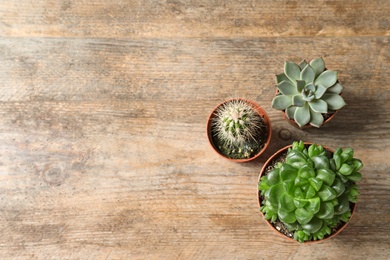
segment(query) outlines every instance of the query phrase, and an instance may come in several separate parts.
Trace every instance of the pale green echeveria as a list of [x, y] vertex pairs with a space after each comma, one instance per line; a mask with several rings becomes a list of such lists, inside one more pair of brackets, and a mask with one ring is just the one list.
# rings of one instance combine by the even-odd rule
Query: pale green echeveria
[[309, 63], [302, 61], [299, 65], [292, 62], [286, 62], [284, 66], [284, 73], [280, 74], [276, 76], [277, 80], [279, 93], [272, 101], [272, 107], [279, 110], [284, 110], [288, 118], [295, 120], [297, 124], [301, 127], [309, 123], [315, 127], [319, 127], [323, 124], [324, 120], [323, 114], [333, 112], [340, 109], [346, 104], [344, 100], [340, 95], [343, 89], [342, 85], [337, 80], [337, 71], [325, 70], [325, 64], [322, 58], [316, 58]]
[[358, 159], [354, 158], [354, 154], [351, 148], [343, 149], [339, 148], [332, 154], [319, 145], [314, 144], [307, 147], [301, 140], [300, 142], [295, 142], [288, 151], [284, 162], [276, 164], [272, 170], [268, 171], [266, 175], [261, 177], [258, 187], [263, 199], [261, 209], [266, 219], [273, 223], [277, 220], [282, 222], [290, 232], [294, 233], [294, 238], [300, 242], [322, 239], [341, 221], [348, 222], [351, 215], [350, 203], [356, 203], [359, 192], [356, 182], [362, 179], [360, 171], [364, 164]]

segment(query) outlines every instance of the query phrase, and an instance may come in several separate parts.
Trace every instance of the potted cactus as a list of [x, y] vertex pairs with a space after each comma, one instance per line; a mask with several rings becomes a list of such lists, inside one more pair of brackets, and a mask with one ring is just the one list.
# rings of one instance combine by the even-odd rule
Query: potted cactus
[[300, 141], [280, 150], [266, 162], [261, 171], [258, 186], [258, 195], [260, 210], [268, 224], [286, 237], [302, 242], [321, 240], [338, 234], [345, 226], [353, 213], [359, 192], [356, 184], [362, 177], [360, 170], [363, 166], [362, 162], [354, 157], [354, 153], [351, 148], [331, 150], [320, 145], [312, 144], [306, 144]]
[[299, 64], [292, 62], [285, 62], [284, 67], [284, 73], [276, 75], [277, 85], [277, 94], [272, 101], [272, 107], [278, 110], [282, 110], [290, 122], [294, 122], [300, 127], [308, 126], [320, 127], [325, 122], [329, 121], [335, 113], [346, 104], [344, 100], [340, 95], [343, 89], [337, 78], [337, 72], [325, 69], [325, 61], [321, 58], [316, 58], [308, 63], [304, 60]]
[[265, 150], [270, 142], [271, 134], [270, 120], [264, 109], [252, 101], [238, 98], [225, 101], [220, 104], [213, 110], [209, 116], [207, 126], [207, 131], [208, 139], [212, 147], [217, 153], [225, 158], [238, 162], [244, 162], [252, 160], [260, 156]]

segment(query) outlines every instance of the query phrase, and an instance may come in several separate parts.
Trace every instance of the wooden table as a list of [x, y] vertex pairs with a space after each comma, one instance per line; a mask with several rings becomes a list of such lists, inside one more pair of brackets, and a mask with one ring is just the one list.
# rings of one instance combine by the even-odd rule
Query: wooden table
[[[390, 27], [390, 4], [388, 0], [322, 1], [258, 1], [110, 0], [2, 0], [0, 4], [0, 244], [1, 258], [30, 259], [360, 259], [388, 259], [390, 252], [390, 159]], [[300, 139], [334, 147], [352, 147], [365, 164], [357, 212], [345, 230], [336, 238], [320, 243], [309, 245], [294, 243], [278, 236], [266, 224], [259, 212], [257, 197], [258, 174], [265, 160], [280, 148]], [[345, 87], [343, 95], [348, 105], [339, 112], [331, 122], [320, 129], [300, 130], [289, 125], [278, 111], [271, 108], [271, 100], [275, 92], [275, 74], [280, 73], [285, 60], [297, 61], [323, 56], [328, 68], [339, 71], [339, 79]], [[270, 116], [273, 130], [272, 143], [264, 155], [256, 161], [243, 164], [229, 162], [216, 155], [209, 146], [205, 133], [207, 116], [215, 105], [230, 97], [244, 97], [260, 103]]]

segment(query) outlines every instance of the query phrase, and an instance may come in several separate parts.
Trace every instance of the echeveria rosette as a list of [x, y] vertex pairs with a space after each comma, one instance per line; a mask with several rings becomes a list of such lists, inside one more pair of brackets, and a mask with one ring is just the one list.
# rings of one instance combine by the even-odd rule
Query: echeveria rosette
[[350, 203], [357, 203], [358, 187], [355, 183], [362, 178], [360, 170], [363, 166], [362, 162], [354, 157], [353, 149], [349, 148], [343, 149], [339, 148], [335, 150], [333, 154], [326, 150], [322, 146], [314, 144], [308, 147], [301, 141], [294, 143], [288, 150], [284, 163], [279, 163], [270, 171], [260, 179], [259, 186], [263, 200], [261, 210], [268, 221], [275, 222], [278, 218], [294, 235], [294, 239], [300, 242], [323, 239], [326, 235], [330, 235], [332, 229], [341, 221], [348, 222], [351, 215]]
[[319, 127], [323, 124], [324, 120], [323, 114], [333, 112], [340, 109], [346, 104], [344, 100], [340, 95], [343, 89], [342, 85], [338, 83], [336, 71], [329, 70], [325, 70], [325, 64], [323, 58], [317, 58], [308, 63], [304, 60], [299, 65], [292, 62], [286, 62], [284, 66], [284, 73], [280, 74], [276, 76], [279, 92], [272, 102], [272, 107], [279, 110], [284, 110], [288, 119], [293, 119], [301, 127], [309, 123], [315, 127]]

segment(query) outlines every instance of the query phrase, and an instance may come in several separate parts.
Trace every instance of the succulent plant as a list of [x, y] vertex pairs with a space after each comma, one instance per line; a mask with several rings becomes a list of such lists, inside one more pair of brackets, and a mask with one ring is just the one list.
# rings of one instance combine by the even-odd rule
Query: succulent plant
[[314, 144], [307, 146], [301, 141], [293, 143], [292, 147], [288, 149], [284, 162], [278, 162], [266, 175], [261, 177], [258, 187], [262, 197], [261, 208], [265, 218], [271, 222], [281, 221], [288, 230], [293, 233], [294, 239], [300, 242], [323, 239], [327, 235], [331, 235], [331, 229], [336, 227], [341, 222], [348, 222], [351, 215], [350, 203], [357, 203], [358, 187], [355, 183], [363, 177], [359, 171], [363, 166], [362, 162], [354, 157], [353, 149], [349, 148], [344, 149], [338, 148], [332, 153], [326, 150], [322, 146]]
[[222, 153], [231, 158], [239, 159], [246, 158], [250, 158], [254, 153], [258, 151], [260, 147], [259, 140], [259, 132], [263, 131], [264, 126], [262, 117], [258, 113], [250, 103], [240, 99], [234, 99], [225, 103], [218, 108], [215, 113], [216, 117], [214, 119], [213, 124], [214, 134], [217, 140], [218, 145]]
[[343, 89], [342, 85], [338, 81], [336, 71], [328, 70], [325, 69], [325, 61], [321, 58], [317, 58], [307, 63], [304, 59], [299, 65], [293, 62], [285, 62], [284, 67], [284, 73], [276, 75], [278, 92], [277, 96], [272, 100], [272, 107], [279, 110], [284, 110], [287, 117], [293, 120], [301, 127], [309, 123], [316, 127], [320, 127], [324, 121], [324, 114], [331, 113], [342, 108], [346, 104], [344, 100], [340, 95]]

